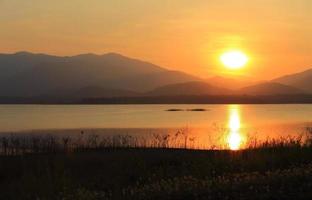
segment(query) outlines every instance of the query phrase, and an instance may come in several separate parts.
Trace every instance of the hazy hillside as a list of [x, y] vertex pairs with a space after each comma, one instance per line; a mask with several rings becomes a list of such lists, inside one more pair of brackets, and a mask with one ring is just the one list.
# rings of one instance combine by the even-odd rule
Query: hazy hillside
[[217, 76], [204, 81], [197, 77], [178, 71], [171, 71], [153, 64], [114, 53], [110, 53], [102, 55], [88, 54], [66, 57], [53, 56], [42, 54], [34, 54], [26, 52], [19, 52], [14, 54], [0, 54], [0, 96], [5, 97], [21, 97], [44, 96], [84, 98], [95, 97], [108, 97], [137, 96], [141, 94], [155, 96], [166, 95], [164, 96], [185, 95], [223, 95], [236, 94], [259, 95], [300, 94], [309, 92], [312, 93], [312, 69], [299, 73], [278, 78], [271, 82], [261, 83], [257, 83], [250, 81], [230, 78], [226, 78]]
[[305, 93], [301, 90], [291, 86], [285, 85], [278, 83], [271, 82], [267, 82], [265, 83], [257, 84], [252, 86], [246, 87], [236, 91], [238, 94], [249, 95], [272, 95], [291, 94], [301, 94]]
[[124, 88], [128, 88], [133, 90], [142, 92], [153, 89], [159, 87], [171, 84], [182, 83], [194, 81], [199, 81], [200, 79], [199, 78], [182, 72], [176, 71], [165, 71], [161, 72], [155, 73], [141, 75], [122, 80], [118, 83], [122, 83], [123, 85], [118, 84], [115, 86], [123, 87], [121, 86], [125, 85]]
[[299, 73], [287, 75], [273, 80], [274, 82], [278, 82], [284, 84], [290, 85], [297, 88], [301, 89], [309, 93], [312, 93], [312, 69], [310, 69]]
[[141, 95], [139, 93], [132, 91], [128, 90], [116, 89], [105, 88], [99, 87], [94, 86], [94, 87], [91, 86], [89, 87], [82, 88], [72, 93], [66, 94], [70, 96], [70, 97], [79, 98], [77, 99], [90, 98], [96, 98], [115, 97], [129, 97]]
[[188, 95], [270, 95], [293, 94], [305, 94], [302, 90], [289, 86], [278, 83], [270, 82], [261, 83], [246, 87], [236, 90], [230, 90], [222, 87], [218, 87], [214, 85], [203, 82], [186, 82], [188, 83], [172, 84], [168, 85], [157, 88], [145, 94], [145, 95], [158, 96], [165, 96]]
[[208, 79], [206, 79], [206, 82], [212, 85], [216, 85], [216, 86], [233, 90], [236, 90], [245, 87], [250, 86], [256, 84], [256, 82], [251, 81], [241, 78], [243, 79], [235, 78], [229, 78], [220, 76], [216, 76]]
[[22, 72], [31, 68], [41, 63], [43, 63], [55, 61], [59, 61], [62, 59], [59, 57], [42, 54], [33, 54], [26, 52], [18, 52], [14, 54], [0, 54], [0, 80], [7, 79], [13, 76], [18, 73]]
[[0, 69], [1, 73], [0, 88], [1, 96], [25, 96], [48, 95], [58, 95], [64, 91], [76, 91], [82, 88], [92, 86], [104, 88], [118, 88], [128, 90], [146, 91], [164, 85], [173, 83], [186, 82], [192, 80], [198, 79], [198, 78], [179, 72], [172, 72], [153, 64], [135, 59], [128, 58], [119, 54], [111, 53], [103, 55], [86, 54], [69, 57], [59, 57], [40, 54], [34, 54], [24, 52], [13, 54], [0, 54]]
[[216, 87], [204, 82], [186, 82], [188, 83], [173, 84], [160, 87], [153, 90], [147, 93], [146, 94], [146, 95], [159, 96], [164, 96], [185, 95], [225, 95], [233, 93], [232, 91], [227, 89]]

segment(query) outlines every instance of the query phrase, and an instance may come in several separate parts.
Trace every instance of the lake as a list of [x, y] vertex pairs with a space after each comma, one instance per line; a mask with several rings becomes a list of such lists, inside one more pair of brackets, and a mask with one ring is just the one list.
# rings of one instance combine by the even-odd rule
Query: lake
[[[290, 104], [292, 105], [0, 105], [0, 131], [4, 134], [13, 133], [62, 134], [77, 134], [83, 131], [90, 134], [117, 135], [124, 134], [148, 137], [153, 134], [173, 134], [178, 130], [183, 130], [188, 132], [188, 137], [194, 146], [201, 147], [217, 145], [229, 146], [232, 149], [238, 149], [251, 138], [256, 138], [260, 140], [290, 136], [294, 137], [299, 136], [305, 133], [306, 128], [312, 126], [312, 105]], [[193, 109], [203, 109], [206, 111], [189, 111]], [[170, 109], [176, 109], [182, 111], [167, 111]]]

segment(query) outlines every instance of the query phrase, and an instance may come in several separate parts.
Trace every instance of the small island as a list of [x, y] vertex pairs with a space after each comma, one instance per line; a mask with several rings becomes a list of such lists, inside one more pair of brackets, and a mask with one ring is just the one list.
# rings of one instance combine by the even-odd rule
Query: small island
[[182, 109], [168, 109], [165, 111], [172, 112], [185, 111]]
[[202, 108], [188, 109], [181, 109], [171, 108], [173, 109], [168, 109], [165, 111], [172, 112], [186, 111], [197, 112], [203, 112], [208, 110]]
[[187, 109], [187, 111], [198, 112], [204, 112], [208, 110], [201, 108], [197, 108], [195, 109]]

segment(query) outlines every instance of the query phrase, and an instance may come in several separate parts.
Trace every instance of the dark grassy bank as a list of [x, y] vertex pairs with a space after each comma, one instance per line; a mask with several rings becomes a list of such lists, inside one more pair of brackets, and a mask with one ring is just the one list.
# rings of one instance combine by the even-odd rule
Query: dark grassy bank
[[0, 177], [1, 199], [129, 199], [255, 199], [291, 199], [298, 197], [309, 200], [312, 196], [311, 190], [312, 186], [312, 147], [285, 146], [275, 147], [254, 149], [238, 151], [208, 151], [161, 149], [123, 149], [117, 148], [98, 151], [92, 151], [76, 153], [34, 154], [19, 156], [0, 156]]
[[[217, 150], [203, 150], [171, 149], [164, 146], [159, 146], [152, 148], [138, 148], [126, 143], [117, 143], [121, 146], [112, 146], [112, 142], [105, 145], [100, 147], [95, 138], [86, 141], [75, 148], [69, 148], [70, 138], [55, 140], [51, 137], [39, 138], [33, 137], [29, 139], [18, 137], [9, 136], [1, 138], [0, 177], [1, 199], [9, 200], [14, 199], [89, 199], [204, 199], [312, 199], [312, 150], [311, 139], [307, 138], [303, 143], [300, 139], [283, 139], [265, 142], [241, 151]], [[105, 140], [111, 142], [116, 140]]]

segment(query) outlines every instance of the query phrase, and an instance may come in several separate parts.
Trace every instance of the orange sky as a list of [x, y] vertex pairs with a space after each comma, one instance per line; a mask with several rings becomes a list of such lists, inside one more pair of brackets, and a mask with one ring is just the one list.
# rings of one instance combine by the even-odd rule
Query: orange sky
[[0, 52], [9, 53], [23, 50], [37, 52], [60, 55], [72, 55], [90, 52], [101, 54], [108, 52], [117, 52], [151, 62], [172, 69], [185, 71], [203, 77], [233, 73], [221, 66], [218, 59], [220, 54], [228, 49], [239, 49], [247, 53], [250, 57], [250, 62], [245, 69], [235, 73], [248, 77], [259, 79], [270, 79], [280, 75], [304, 70], [312, 66], [312, 0], [306, 0], [195, 0], [65, 0], [0, 0]]

